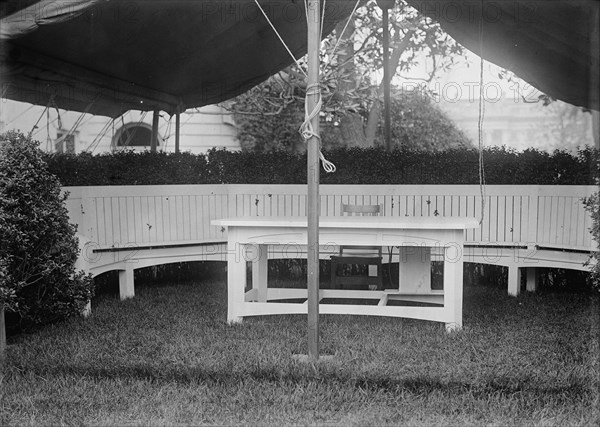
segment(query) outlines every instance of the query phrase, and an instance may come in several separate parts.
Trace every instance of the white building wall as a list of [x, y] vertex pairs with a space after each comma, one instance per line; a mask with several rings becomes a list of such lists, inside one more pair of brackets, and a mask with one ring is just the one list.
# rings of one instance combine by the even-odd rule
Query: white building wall
[[[577, 124], [572, 123], [569, 129], [573, 134], [569, 140], [565, 140], [557, 130], [560, 126], [561, 120], [557, 113], [556, 108], [575, 108], [559, 101], [555, 101], [554, 107], [545, 107], [541, 102], [533, 103], [528, 103], [518, 99], [508, 97], [497, 100], [485, 101], [482, 128], [484, 146], [504, 146], [518, 150], [533, 148], [551, 152], [555, 149], [561, 149], [569, 151], [575, 151], [585, 145], [594, 146], [591, 115], [586, 113], [580, 113]], [[452, 102], [440, 102], [439, 106], [476, 145], [478, 140], [479, 108], [479, 99], [465, 99]]]
[[[56, 152], [57, 134], [69, 132], [79, 122], [73, 133], [75, 153], [87, 151], [96, 154], [110, 152], [115, 149], [113, 139], [123, 125], [143, 123], [148, 126], [152, 125], [152, 112], [130, 111], [113, 121], [107, 117], [72, 112], [39, 106], [2, 99], [0, 103], [0, 132], [11, 130], [19, 130], [26, 134], [32, 131], [32, 137], [40, 142], [40, 148], [48, 152]], [[180, 152], [188, 151], [196, 154], [205, 153], [213, 147], [239, 151], [240, 146], [236, 138], [236, 130], [233, 118], [225, 109], [216, 104], [188, 110], [180, 114]], [[175, 117], [162, 112], [159, 121], [159, 151], [175, 152]], [[150, 148], [139, 147], [131, 148], [137, 151]]]

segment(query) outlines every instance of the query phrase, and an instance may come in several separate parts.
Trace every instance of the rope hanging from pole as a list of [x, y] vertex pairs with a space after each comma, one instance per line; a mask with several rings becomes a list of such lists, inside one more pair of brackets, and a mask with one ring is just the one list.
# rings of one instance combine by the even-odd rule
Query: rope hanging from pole
[[50, 106], [54, 108], [56, 112], [57, 116], [58, 124], [58, 128], [61, 129], [63, 128], [63, 125], [59, 107], [58, 106], [56, 103], [54, 97], [51, 101]]
[[163, 118], [166, 122], [166, 129], [163, 134], [164, 135], [166, 136], [162, 137], [164, 147], [163, 147], [166, 152], [168, 147], [169, 141], [170, 136], [171, 138], [171, 128], [173, 115], [170, 115], [168, 121], [167, 119], [163, 117]]
[[[306, 98], [313, 95], [318, 95], [318, 100], [312, 112], [308, 110], [308, 104], [305, 98], [305, 116], [304, 121], [300, 127], [300, 133], [306, 142], [313, 136], [317, 138], [319, 142], [319, 156], [324, 170], [328, 173], [335, 172], [336, 168], [334, 164], [327, 160], [320, 149], [321, 139], [317, 132], [315, 132], [311, 124], [311, 120], [319, 115], [322, 105], [322, 97], [319, 83], [307, 86]], [[260, 4], [258, 0], [254, 0], [257, 6], [270, 26], [273, 30], [284, 47], [305, 77], [308, 77], [307, 73], [303, 70], [300, 63], [295, 57]], [[322, 11], [319, 24], [319, 40], [322, 39], [326, 0], [322, 1]], [[305, 0], [305, 12], [308, 25], [308, 2]], [[357, 0], [353, 12], [355, 11], [360, 1], [361, 0]], [[349, 18], [351, 20], [352, 14]]]
[[89, 111], [94, 104], [95, 103], [95, 99], [89, 103], [85, 109], [80, 115], [74, 124], [68, 132], [56, 140], [55, 144], [62, 144], [62, 142], [71, 136], [77, 129], [79, 127], [85, 116]]
[[484, 90], [483, 86], [484, 74], [483, 45], [483, 1], [481, 1], [481, 8], [479, 20], [479, 53], [480, 59], [479, 102], [478, 125], [478, 146], [479, 156], [478, 160], [479, 172], [479, 181], [481, 201], [481, 213], [479, 223], [481, 225], [485, 216], [486, 199], [485, 184], [485, 173], [483, 153], [483, 125], [485, 110]]
[[[315, 132], [311, 123], [312, 119], [318, 116], [321, 110], [322, 102], [321, 88], [319, 84], [308, 85], [306, 96], [316, 95], [318, 99], [313, 111], [309, 112], [308, 109], [308, 104], [305, 99], [305, 119], [301, 126], [299, 131], [306, 143], [310, 138], [314, 137], [318, 139], [320, 148], [321, 142], [321, 138], [319, 134]], [[327, 160], [319, 148], [319, 156], [324, 170], [328, 173], [332, 173], [336, 171], [336, 166], [331, 162]]]
[[[321, 138], [317, 131], [315, 132], [311, 123], [311, 120], [319, 117], [322, 105], [322, 98], [321, 87], [319, 83], [314, 83], [307, 86], [305, 98], [305, 116], [304, 121], [300, 127], [300, 133], [303, 137], [306, 144], [313, 137], [317, 138], [319, 145], [319, 156], [323, 169], [328, 173], [332, 173], [336, 171], [336, 166], [331, 162], [326, 159], [321, 150]], [[322, 40], [323, 27], [326, 3], [326, 0], [323, 0], [320, 16], [319, 34], [318, 41]], [[312, 111], [308, 112], [308, 98], [313, 95], [317, 96], [317, 101]], [[309, 19], [308, 2], [305, 0], [305, 11], [307, 22], [307, 29], [309, 26]]]
[[46, 145], [47, 150], [48, 152], [51, 147], [50, 128], [50, 109], [48, 108], [46, 108], [46, 134], [47, 132]]
[[50, 97], [47, 105], [40, 116], [36, 122], [33, 126], [28, 135], [29, 139], [31, 137], [34, 131], [38, 126], [37, 126], [42, 118], [46, 113], [49, 108], [51, 103], [53, 102], [54, 96], [55, 95], [51, 95]]

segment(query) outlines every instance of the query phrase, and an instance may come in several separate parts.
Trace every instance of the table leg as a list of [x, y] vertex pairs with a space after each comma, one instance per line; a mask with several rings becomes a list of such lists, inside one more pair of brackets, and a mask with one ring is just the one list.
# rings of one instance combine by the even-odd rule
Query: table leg
[[452, 318], [451, 322], [446, 323], [446, 330], [449, 332], [462, 329], [463, 282], [463, 258], [462, 260], [463, 249], [462, 245], [455, 244], [444, 248], [444, 301], [445, 309], [449, 310]]
[[268, 245], [258, 245], [256, 248], [257, 252], [256, 256], [252, 263], [252, 287], [257, 289], [257, 298], [258, 302], [267, 302], [267, 295], [268, 291], [267, 287], [268, 279]]
[[244, 254], [245, 245], [237, 245], [236, 233], [230, 231], [228, 242], [228, 253], [227, 257], [228, 265], [227, 277], [228, 291], [228, 304], [227, 319], [228, 323], [237, 323], [242, 321], [242, 317], [239, 315], [245, 302], [246, 274], [246, 261]]

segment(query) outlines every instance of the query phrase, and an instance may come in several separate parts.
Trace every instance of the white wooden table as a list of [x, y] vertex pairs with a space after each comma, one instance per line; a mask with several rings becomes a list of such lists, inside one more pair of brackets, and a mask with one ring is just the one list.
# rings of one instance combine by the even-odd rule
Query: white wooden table
[[[331, 248], [340, 245], [354, 245], [399, 247], [400, 282], [397, 289], [367, 290], [320, 289], [319, 299], [375, 299], [380, 301], [370, 305], [337, 304], [321, 303], [318, 310], [322, 314], [350, 314], [400, 317], [443, 322], [448, 330], [462, 328], [463, 267], [464, 230], [480, 226], [476, 219], [468, 217], [394, 217], [357, 216], [353, 217], [321, 217], [319, 221], [319, 247], [332, 252]], [[305, 252], [307, 243], [307, 217], [238, 217], [211, 221], [214, 225], [228, 228], [228, 322], [239, 322], [245, 316], [285, 314], [307, 314], [307, 302], [282, 302], [282, 300], [307, 299], [307, 289], [268, 288], [267, 279], [269, 251], [281, 258], [301, 258]], [[443, 291], [430, 290], [431, 250], [444, 256]], [[403, 300], [433, 303], [428, 306], [387, 305], [392, 300]], [[246, 265], [249, 260], [252, 264], [252, 288], [246, 292]]]

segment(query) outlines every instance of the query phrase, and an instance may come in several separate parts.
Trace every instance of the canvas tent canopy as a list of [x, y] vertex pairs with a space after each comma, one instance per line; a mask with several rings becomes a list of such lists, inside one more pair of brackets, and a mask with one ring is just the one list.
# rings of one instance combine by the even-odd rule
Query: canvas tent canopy
[[[242, 93], [290, 64], [292, 59], [260, 10], [252, 0], [205, 1], [201, 0], [174, 1], [170, 0], [77, 0], [57, 2], [43, 0], [38, 2], [10, 1], [4, 6], [1, 29], [1, 70], [7, 98], [46, 105], [52, 95], [55, 104], [62, 108], [116, 117], [127, 110], [161, 110], [171, 113], [189, 108], [216, 103]], [[296, 58], [306, 53], [306, 23], [304, 1], [269, 1], [261, 1], [264, 10]], [[336, 23], [351, 13], [354, 3], [343, 0], [329, 0], [324, 21], [324, 32], [330, 32]]]
[[600, 2], [596, 0], [549, 0], [421, 1], [408, 0], [411, 4], [423, 13], [438, 21], [453, 38], [475, 53], [511, 71], [541, 91], [557, 99], [579, 106], [599, 110], [600, 14]]
[[[0, 67], [3, 97], [43, 105], [51, 104], [61, 108], [115, 117], [128, 110], [160, 110], [172, 113], [225, 100], [243, 92], [292, 63], [293, 59], [253, 0], [68, 0], [60, 2], [45, 0], [10, 0], [0, 5]], [[513, 71], [537, 88], [554, 97], [579, 106], [598, 109], [599, 45], [598, 0], [542, 1], [490, 1], [429, 1], [407, 0], [410, 4], [439, 22], [458, 41], [477, 54]], [[296, 59], [307, 52], [306, 36], [307, 28], [304, 0], [259, 0], [261, 6]], [[355, 4], [354, 0], [326, 0], [323, 35], [351, 14]]]

